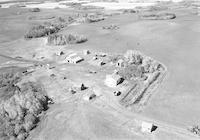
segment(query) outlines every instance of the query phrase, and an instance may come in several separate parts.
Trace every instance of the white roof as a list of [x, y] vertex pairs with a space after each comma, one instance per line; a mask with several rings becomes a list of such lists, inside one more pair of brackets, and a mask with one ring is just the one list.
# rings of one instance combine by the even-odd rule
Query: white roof
[[141, 128], [142, 132], [151, 132], [153, 125], [152, 123], [146, 122], [142, 122]]
[[107, 75], [106, 78], [110, 78], [116, 80], [118, 80], [122, 78], [120, 75], [114, 74], [110, 74], [112, 75]]
[[72, 53], [67, 56], [69, 57], [73, 57], [77, 55], [77, 53]]
[[120, 59], [116, 62], [120, 63], [125, 61], [121, 59]]
[[78, 56], [71, 59], [76, 62], [84, 59]]
[[142, 122], [142, 127], [145, 127], [152, 128], [153, 124], [148, 122]]

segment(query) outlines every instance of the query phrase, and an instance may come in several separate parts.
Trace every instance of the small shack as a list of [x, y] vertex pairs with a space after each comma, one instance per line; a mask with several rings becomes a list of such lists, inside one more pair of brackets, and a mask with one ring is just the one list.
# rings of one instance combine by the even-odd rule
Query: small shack
[[83, 53], [85, 55], [89, 55], [90, 53], [90, 51], [88, 50], [84, 50]]
[[113, 73], [116, 74], [120, 73], [119, 72], [119, 70], [115, 69]]
[[141, 126], [141, 130], [142, 132], [146, 132], [151, 133], [157, 129], [157, 125], [156, 127], [153, 123], [146, 122], [142, 122]]
[[55, 54], [58, 56], [60, 56], [66, 54], [62, 51], [60, 51]]
[[124, 60], [120, 59], [119, 59], [116, 64], [116, 67], [125, 67], [125, 65]]
[[28, 67], [26, 71], [29, 73], [31, 73], [35, 71], [36, 69], [33, 67], [29, 67], [29, 69]]
[[91, 59], [96, 60], [99, 58], [96, 56], [95, 56]]
[[86, 101], [89, 101], [95, 99], [96, 98], [96, 94], [89, 94], [87, 95], [86, 95], [82, 98]]
[[99, 56], [102, 57], [106, 57], [108, 55], [105, 53], [99, 53]]
[[120, 96], [121, 95], [121, 91], [114, 91], [114, 95], [116, 96]]
[[98, 66], [102, 66], [106, 64], [103, 60], [99, 59], [95, 60], [93, 60], [92, 63], [93, 65]]
[[112, 75], [106, 75], [105, 84], [110, 87], [115, 87], [123, 82], [124, 80], [120, 75], [114, 74], [110, 74]]

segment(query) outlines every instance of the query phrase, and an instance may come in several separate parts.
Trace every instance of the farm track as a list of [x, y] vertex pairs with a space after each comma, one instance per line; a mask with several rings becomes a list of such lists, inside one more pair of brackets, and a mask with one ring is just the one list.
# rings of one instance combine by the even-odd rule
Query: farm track
[[155, 125], [158, 126], [158, 129], [164, 131], [164, 132], [168, 132], [174, 134], [176, 134], [180, 136], [180, 135], [182, 136], [186, 136], [190, 138], [191, 139], [193, 139], [198, 140], [199, 138], [200, 137], [190, 132], [186, 129], [169, 124], [164, 123], [166, 122], [157, 121], [159, 120], [154, 120], [154, 119], [143, 116], [142, 115], [131, 112], [125, 108], [121, 106], [114, 103], [109, 102], [109, 104], [103, 100], [101, 98], [100, 101], [104, 104], [105, 104], [110, 108], [120, 114], [130, 119], [130, 120], [134, 120], [134, 119], [138, 121], [142, 121], [151, 122]]
[[[15, 63], [6, 64], [0, 65], [1, 66], [11, 66], [16, 65], [29, 64], [33, 64], [40, 65], [51, 64], [55, 62], [47, 61], [42, 61], [32, 60], [21, 58], [15, 58], [2, 54], [0, 54], [0, 58], [1, 57], [8, 59], [12, 61], [18, 61]], [[16, 63], [18, 62], [24, 62], [22, 63]]]

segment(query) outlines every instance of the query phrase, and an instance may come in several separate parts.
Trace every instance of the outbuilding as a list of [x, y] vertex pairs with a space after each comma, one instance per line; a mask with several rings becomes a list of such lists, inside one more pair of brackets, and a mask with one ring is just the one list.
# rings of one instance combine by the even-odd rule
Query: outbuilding
[[99, 53], [99, 56], [102, 57], [106, 57], [108, 55], [105, 53]]
[[99, 59], [95, 60], [93, 60], [92, 63], [93, 65], [98, 66], [102, 66], [106, 64], [103, 60]]
[[86, 55], [90, 54], [90, 51], [89, 50], [85, 50], [84, 49], [83, 54]]
[[96, 94], [89, 94], [87, 95], [86, 95], [82, 98], [86, 101], [89, 101], [95, 99], [96, 98]]
[[124, 60], [120, 59], [119, 59], [116, 64], [116, 67], [124, 67], [125, 65]]
[[66, 61], [69, 63], [76, 64], [84, 60], [84, 59], [79, 56], [75, 53], [73, 53], [71, 54], [66, 57]]
[[156, 127], [153, 123], [146, 122], [142, 122], [141, 126], [141, 130], [142, 132], [146, 132], [151, 133], [157, 129], [157, 125]]
[[121, 91], [114, 91], [114, 95], [116, 96], [120, 96], [121, 95]]
[[120, 75], [116, 74], [112, 74], [110, 75], [106, 75], [105, 84], [110, 87], [115, 87], [123, 82], [124, 80]]
[[58, 56], [64, 55], [64, 52], [62, 51], [58, 52], [55, 54]]
[[76, 64], [84, 60], [84, 59], [78, 56], [73, 58], [72, 57], [71, 62], [74, 64]]

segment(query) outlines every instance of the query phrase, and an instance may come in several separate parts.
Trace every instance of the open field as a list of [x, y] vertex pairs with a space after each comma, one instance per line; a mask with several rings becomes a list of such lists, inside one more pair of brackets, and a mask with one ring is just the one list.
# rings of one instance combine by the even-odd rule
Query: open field
[[[45, 92], [54, 102], [40, 119], [36, 128], [30, 131], [27, 140], [53, 140], [57, 139], [61, 140], [68, 139], [76, 140], [91, 139], [113, 139], [126, 140], [130, 139], [143, 140], [148, 139], [169, 140], [178, 140], [199, 139], [198, 135], [194, 135], [186, 129], [191, 126], [200, 124], [200, 95], [200, 72], [200, 59], [199, 54], [200, 50], [199, 46], [200, 42], [200, 19], [198, 13], [198, 8], [190, 3], [167, 3], [167, 9], [165, 4], [161, 4], [157, 7], [134, 8], [132, 12], [123, 12], [120, 7], [115, 9], [109, 8], [103, 9], [94, 7], [85, 10], [78, 7], [66, 8], [40, 8], [40, 12], [31, 12], [29, 7], [0, 8], [0, 67], [15, 66], [34, 68], [24, 76], [22, 82], [33, 81], [38, 81], [45, 90]], [[111, 74], [116, 69], [115, 65], [110, 62], [116, 56], [125, 60], [124, 55], [129, 50], [136, 50], [147, 56], [152, 58], [164, 67], [161, 80], [155, 82], [155, 87], [145, 93], [151, 94], [151, 98], [145, 100], [145, 107], [138, 111], [134, 104], [123, 105], [119, 102], [127, 89], [124, 85], [126, 85], [127, 80], [115, 88], [107, 87], [104, 82], [106, 75]], [[65, 25], [49, 37], [49, 32], [36, 38], [26, 39], [23, 37], [33, 26], [40, 25], [46, 25], [45, 22], [48, 22], [48, 27], [60, 25]], [[151, 134], [141, 132], [141, 121], [151, 122], [158, 126], [157, 130]], [[77, 64], [73, 64], [63, 63], [66, 57], [73, 52], [77, 53], [84, 60]], [[74, 34], [83, 37], [88, 41], [77, 43], [67, 43], [72, 39], [66, 36], [70, 34]], [[133, 87], [134, 83], [144, 87], [143, 82], [135, 75], [136, 79], [128, 81], [127, 87]], [[162, 16], [169, 13], [174, 14], [175, 18], [154, 19], [161, 13]], [[94, 57], [104, 60], [105, 65], [100, 66], [94, 62]], [[85, 97], [94, 94], [97, 96], [94, 100], [86, 101]], [[118, 96], [114, 96], [113, 91], [122, 91], [122, 95]], [[79, 90], [82, 83], [88, 88], [84, 90]], [[153, 15], [153, 18], [140, 18], [144, 15]], [[138, 68], [139, 64], [134, 64], [131, 72]], [[89, 50], [90, 54], [84, 55], [82, 50]], [[88, 18], [92, 18], [95, 22], [88, 22]], [[104, 27], [117, 27], [112, 29]], [[62, 56], [57, 53], [63, 52]], [[73, 19], [68, 23], [69, 18]], [[7, 67], [1, 70], [6, 71]], [[51, 45], [47, 43], [48, 39]], [[106, 56], [102, 56], [105, 52]], [[133, 91], [137, 91], [136, 87]], [[58, 43], [64, 41], [64, 43]]]

